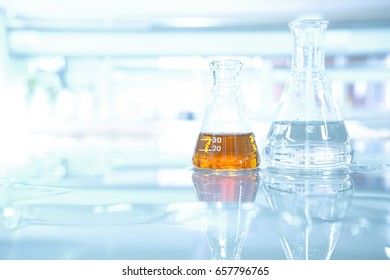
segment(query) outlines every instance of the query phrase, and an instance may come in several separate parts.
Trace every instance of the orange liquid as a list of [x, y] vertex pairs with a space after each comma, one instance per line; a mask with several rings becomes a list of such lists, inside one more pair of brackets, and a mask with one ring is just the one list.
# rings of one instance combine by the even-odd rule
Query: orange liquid
[[250, 169], [258, 167], [260, 162], [260, 159], [253, 133], [241, 134], [221, 134], [201, 133], [198, 138], [193, 159], [193, 165], [198, 168], [213, 169], [225, 169], [229, 170], [246, 169]]

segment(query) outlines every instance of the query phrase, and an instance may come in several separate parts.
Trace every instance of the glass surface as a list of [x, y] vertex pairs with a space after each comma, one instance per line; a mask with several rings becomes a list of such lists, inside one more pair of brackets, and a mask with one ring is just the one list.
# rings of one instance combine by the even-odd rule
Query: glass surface
[[[305, 174], [281, 174], [266, 170], [238, 171], [214, 171], [184, 168], [162, 169], [150, 169], [150, 173], [133, 173], [127, 184], [112, 185], [96, 180], [87, 181], [80, 179], [70, 182], [65, 177], [53, 183], [44, 178], [34, 184], [10, 182], [0, 188], [0, 259], [389, 259], [390, 205], [390, 164], [372, 154], [367, 161], [362, 155], [359, 163], [353, 164], [348, 172], [313, 176]], [[167, 175], [165, 180], [151, 182], [148, 177], [154, 172]]]

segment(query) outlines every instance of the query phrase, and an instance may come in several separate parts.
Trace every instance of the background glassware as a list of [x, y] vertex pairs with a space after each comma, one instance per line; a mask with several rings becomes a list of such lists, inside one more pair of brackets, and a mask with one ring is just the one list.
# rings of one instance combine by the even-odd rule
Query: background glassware
[[274, 212], [280, 236], [280, 240], [287, 259], [296, 260], [304, 260], [315, 259], [326, 260], [330, 258], [340, 233], [343, 221], [349, 207], [353, 192], [353, 183], [348, 172], [317, 176], [307, 176], [300, 174], [293, 176], [280, 173], [267, 171], [264, 178], [263, 184], [265, 193], [268, 203]]
[[324, 38], [329, 21], [319, 20], [298, 20], [290, 22], [289, 26], [294, 36], [294, 49], [292, 57], [292, 67], [289, 79], [286, 84], [280, 102], [276, 118], [273, 122], [264, 145], [264, 152], [266, 164], [270, 167], [283, 168], [287, 170], [304, 170], [309, 171], [325, 169], [343, 168], [349, 166], [352, 160], [353, 151], [348, 134], [331, 89], [330, 83], [325, 71], [324, 48]]
[[203, 123], [196, 145], [193, 157], [193, 164], [195, 168], [218, 169], [250, 169], [258, 167], [260, 160], [253, 131], [248, 118], [240, 83], [240, 74], [243, 65], [241, 61], [231, 60], [220, 60], [210, 62], [210, 67], [212, 71], [214, 80], [213, 86], [207, 102]]

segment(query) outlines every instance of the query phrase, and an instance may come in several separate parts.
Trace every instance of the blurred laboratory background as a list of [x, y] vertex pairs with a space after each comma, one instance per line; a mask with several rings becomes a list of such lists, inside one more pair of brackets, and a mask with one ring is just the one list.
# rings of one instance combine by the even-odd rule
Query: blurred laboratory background
[[55, 164], [57, 176], [100, 176], [120, 166], [155, 167], [190, 167], [192, 155], [212, 77], [207, 62], [216, 57], [238, 58], [243, 61], [242, 86], [257, 142], [261, 146], [290, 71], [293, 40], [287, 22], [299, 18], [323, 18], [330, 21], [326, 39], [326, 70], [332, 81], [333, 90], [354, 143], [357, 155], [375, 150], [382, 154], [389, 153], [390, 147], [385, 139], [390, 139], [390, 5], [386, 0], [360, 1], [285, 1], [205, 1], [186, 2], [173, 0], [161, 1], [91, 0], [64, 1], [54, 0], [3, 0], [0, 5], [0, 47], [1, 123], [2, 129], [1, 162], [39, 159], [41, 163]]
[[[390, 1], [386, 0], [240, 0], [159, 1], [155, 0], [0, 0], [0, 259], [204, 259], [211, 258], [278, 259], [293, 258], [390, 259], [390, 161]], [[334, 179], [291, 178], [257, 173], [247, 177], [223, 177], [193, 173], [191, 159], [200, 130], [205, 103], [213, 79], [208, 64], [214, 58], [234, 58], [242, 60], [241, 85], [258, 147], [262, 148], [291, 68], [293, 37], [287, 23], [297, 18], [323, 18], [330, 21], [325, 42], [326, 70], [355, 150], [351, 173]], [[310, 197], [287, 195], [276, 189], [318, 186], [321, 192], [340, 186], [341, 193]], [[315, 255], [311, 257], [309, 247], [314, 244]], [[224, 205], [225, 201], [234, 201], [234, 207]], [[256, 202], [242, 207], [241, 202]], [[277, 225], [282, 243], [278, 243]]]

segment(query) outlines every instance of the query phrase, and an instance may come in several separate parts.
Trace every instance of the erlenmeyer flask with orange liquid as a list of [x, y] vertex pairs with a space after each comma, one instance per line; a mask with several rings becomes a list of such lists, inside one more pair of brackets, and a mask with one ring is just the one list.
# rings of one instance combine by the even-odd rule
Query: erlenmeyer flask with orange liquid
[[248, 117], [240, 82], [240, 75], [243, 65], [242, 61], [234, 60], [217, 60], [210, 62], [210, 67], [213, 74], [214, 81], [212, 87], [207, 103], [201, 131], [198, 137], [192, 161], [195, 168], [210, 169], [232, 170], [245, 169], [253, 169], [259, 167], [260, 159], [254, 135]]

